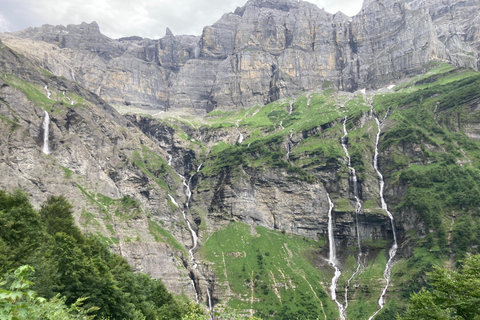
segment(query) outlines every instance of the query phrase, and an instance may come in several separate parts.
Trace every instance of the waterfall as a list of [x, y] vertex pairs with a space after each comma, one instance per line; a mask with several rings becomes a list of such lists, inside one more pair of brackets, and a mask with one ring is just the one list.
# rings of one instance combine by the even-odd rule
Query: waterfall
[[72, 76], [73, 81], [77, 82], [76, 81], [75, 74], [73, 68], [70, 68], [71, 78]]
[[[193, 251], [197, 246], [198, 242], [198, 238], [196, 233], [192, 227], [190, 222], [188, 219], [184, 210], [182, 210], [182, 214], [184, 219], [186, 222], [192, 237], [193, 244], [192, 248], [188, 251], [190, 256], [190, 260], [192, 261], [194, 270], [195, 269], [197, 269], [197, 264], [196, 264], [194, 256]], [[192, 275], [192, 285], [196, 295], [196, 300], [198, 304], [198, 292]], [[169, 197], [172, 202], [175, 206], [179, 208], [179, 206], [176, 200], [169, 194], [168, 195]]]
[[197, 289], [195, 283], [193, 279], [191, 279], [192, 286], [195, 292], [196, 296], [196, 303], [199, 303], [199, 299]]
[[386, 265], [383, 275], [386, 281], [386, 284], [382, 292], [378, 301], [379, 309], [368, 319], [370, 320], [377, 315], [379, 311], [383, 309], [385, 302], [385, 296], [390, 283], [390, 279], [391, 271], [394, 265], [394, 259], [398, 246], [395, 227], [394, 218], [388, 209], [387, 205], [384, 198], [384, 181], [383, 176], [379, 170], [378, 165], [378, 148], [379, 140], [381, 132], [381, 124], [376, 115], [374, 115], [375, 120], [377, 124], [378, 130], [376, 137], [375, 146], [374, 163], [373, 161], [374, 168], [379, 178], [379, 190], [382, 209], [387, 213], [391, 221], [392, 230], [394, 239], [394, 243], [389, 251], [389, 258]]
[[176, 201], [169, 193], [168, 195], [173, 204], [177, 207], [179, 207], [178, 203]]
[[[198, 265], [195, 260], [194, 253], [193, 251], [195, 250], [198, 244], [198, 236], [187, 217], [186, 211], [182, 209], [182, 214], [185, 221], [186, 222], [192, 238], [193, 245], [188, 252], [191, 260], [193, 264], [193, 269], [197, 269]], [[190, 187], [190, 184], [193, 176], [201, 170], [203, 163], [201, 163], [197, 168], [196, 172], [189, 177], [188, 184], [186, 178], [177, 172], [176, 172], [178, 176], [182, 179], [182, 183], [185, 188], [185, 194], [187, 199], [184, 205], [188, 210], [189, 204], [192, 194]], [[199, 303], [199, 297], [198, 290], [195, 284], [193, 271], [191, 273], [191, 277], [192, 285], [196, 295], [196, 302]], [[211, 311], [211, 316], [213, 313], [213, 307], [211, 302], [210, 294], [207, 287], [207, 294], [209, 297], [209, 307]], [[178, 207], [180, 206], [171, 195], [168, 195], [173, 203]], [[171, 165], [173, 157], [169, 154], [168, 164]]]
[[244, 137], [242, 133], [238, 128], [239, 128], [239, 124], [240, 120], [237, 120], [236, 123], [237, 131], [239, 132], [239, 136], [237, 141], [240, 145], [244, 140]]
[[345, 117], [343, 124], [344, 135], [341, 139], [341, 144], [344, 151], [348, 160], [349, 182], [351, 182], [353, 186], [353, 191], [355, 202], [355, 212], [356, 228], [358, 249], [357, 264], [356, 270], [348, 280], [345, 287], [345, 300], [344, 315], [346, 318], [346, 310], [348, 307], [348, 290], [351, 281], [354, 277], [360, 270], [362, 254], [361, 247], [361, 241], [359, 229], [358, 218], [358, 214], [361, 212], [362, 204], [359, 198], [357, 178], [355, 169], [351, 166], [351, 159], [348, 151], [347, 142], [347, 137], [348, 133], [346, 127], [347, 117]]
[[47, 98], [51, 100], [51, 93], [48, 88], [48, 85], [47, 85], [43, 88], [46, 90]]
[[196, 269], [197, 267], [197, 265], [194, 258], [193, 250], [197, 247], [198, 241], [198, 237], [195, 231], [192, 227], [190, 222], [187, 218], [185, 211], [182, 211], [183, 216], [187, 224], [191, 234], [193, 242], [193, 245], [191, 249], [189, 250], [190, 258], [193, 264], [193, 268]]
[[211, 298], [211, 297], [208, 287], [207, 290], [208, 302], [210, 313], [210, 319], [213, 320], [213, 308]]
[[341, 272], [337, 265], [337, 264], [334, 235], [333, 232], [333, 223], [332, 212], [334, 205], [330, 198], [327, 192], [329, 204], [328, 219], [328, 226], [329, 248], [329, 258], [328, 263], [335, 269], [335, 273], [330, 287], [330, 292], [332, 300], [337, 304], [339, 311], [341, 320], [345, 320], [344, 313], [344, 308], [342, 304], [337, 300], [336, 294], [337, 284], [338, 280], [341, 275]]
[[42, 124], [43, 128], [43, 150], [42, 148], [43, 153], [48, 154], [50, 154], [49, 143], [49, 129], [50, 119], [49, 115], [47, 111], [44, 111], [44, 119]]
[[240, 144], [244, 141], [244, 137], [242, 133], [239, 131], [239, 135], [238, 142]]
[[293, 110], [293, 106], [294, 100], [291, 100], [290, 102], [289, 115], [291, 115]]
[[63, 91], [63, 94], [70, 103], [72, 105], [74, 105], [74, 101], [72, 100], [67, 96], [65, 91]]

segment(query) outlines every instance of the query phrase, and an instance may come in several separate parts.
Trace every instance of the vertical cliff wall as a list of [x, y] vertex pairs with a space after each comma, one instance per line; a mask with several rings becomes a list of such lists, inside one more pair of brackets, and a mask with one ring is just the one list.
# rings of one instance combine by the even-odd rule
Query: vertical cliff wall
[[54, 27], [47, 25], [1, 36], [9, 45], [39, 61], [55, 74], [75, 81], [112, 103], [164, 110], [171, 108], [192, 108], [201, 113], [215, 109], [234, 109], [266, 104], [280, 98], [294, 95], [299, 92], [333, 84], [339, 89], [352, 92], [364, 88], [379, 88], [396, 80], [427, 71], [432, 60], [450, 62], [458, 66], [479, 69], [479, 1], [414, 1], [366, 0], [360, 12], [352, 18], [340, 13], [330, 14], [310, 3], [291, 0], [250, 0], [244, 6], [224, 15], [214, 25], [205, 27], [201, 36], [176, 36], [168, 29], [164, 38], [154, 40], [131, 37], [114, 40], [102, 35], [97, 23]]

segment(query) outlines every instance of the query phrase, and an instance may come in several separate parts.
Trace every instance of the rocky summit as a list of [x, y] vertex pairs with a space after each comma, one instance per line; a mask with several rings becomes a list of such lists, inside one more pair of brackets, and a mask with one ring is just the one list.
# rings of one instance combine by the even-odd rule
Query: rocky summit
[[237, 109], [257, 104], [261, 105], [321, 87], [324, 82], [331, 82], [341, 90], [351, 92], [364, 88], [377, 89], [403, 78], [426, 71], [425, 66], [432, 61], [450, 62], [458, 66], [478, 69], [480, 39], [477, 14], [479, 2], [475, 0], [465, 1], [365, 1], [361, 11], [352, 18], [339, 12], [333, 15], [307, 2], [292, 0], [252, 0], [232, 13], [227, 13], [214, 25], [205, 27], [201, 36], [175, 36], [169, 29], [163, 38], [156, 40], [131, 37], [114, 40], [102, 35], [97, 23], [63, 26], [47, 25], [1, 36], [8, 45], [38, 60], [43, 67], [57, 75], [75, 81], [112, 104], [123, 104], [163, 110], [175, 108], [192, 108], [202, 113], [217, 109]]
[[94, 235], [129, 262], [132, 269], [161, 279], [170, 291], [204, 305], [212, 318], [225, 319], [243, 316], [280, 319], [392, 319], [404, 313], [409, 295], [427, 287], [426, 276], [436, 266], [452, 267], [480, 249], [480, 24], [480, 0], [365, 0], [361, 11], [351, 18], [340, 12], [331, 14], [308, 2], [289, 0], [249, 0], [244, 6], [222, 16], [214, 25], [205, 27], [201, 36], [174, 35], [168, 28], [163, 38], [152, 40], [135, 36], [113, 40], [101, 34], [98, 23], [62, 26], [47, 25], [0, 35], [0, 188], [8, 191], [23, 190], [37, 209], [50, 195], [64, 195], [73, 204], [75, 223], [85, 232]]

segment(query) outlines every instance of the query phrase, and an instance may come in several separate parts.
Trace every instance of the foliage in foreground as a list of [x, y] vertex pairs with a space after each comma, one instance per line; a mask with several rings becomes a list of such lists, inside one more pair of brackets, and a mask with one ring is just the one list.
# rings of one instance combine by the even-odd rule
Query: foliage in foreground
[[[97, 310], [99, 308], [90, 308], [88, 311], [81, 307], [85, 298], [80, 298], [68, 308], [65, 303], [65, 298], [60, 298], [58, 295], [49, 300], [37, 296], [36, 292], [29, 289], [33, 282], [29, 281], [29, 277], [34, 271], [33, 267], [25, 265], [18, 268], [14, 273], [14, 280], [9, 289], [0, 288], [0, 315], [1, 319], [9, 320], [32, 319], [67, 320], [73, 319], [86, 320], [93, 319], [93, 316], [87, 314]], [[7, 282], [1, 282], [0, 287], [4, 285]]]
[[[177, 302], [160, 280], [154, 280], [144, 274], [134, 274], [126, 260], [112, 253], [101, 240], [91, 236], [84, 236], [76, 226], [72, 214], [72, 207], [64, 197], [49, 197], [38, 212], [33, 208], [25, 194], [19, 191], [11, 194], [0, 190], [0, 266], [0, 274], [7, 274], [3, 285], [15, 289], [9, 293], [3, 291], [2, 299], [23, 299], [30, 304], [35, 312], [50, 304], [58, 306], [67, 313], [78, 306], [77, 301], [83, 301], [85, 310], [90, 310], [93, 316], [115, 319], [181, 319], [188, 311], [188, 307]], [[15, 284], [30, 272], [23, 267], [12, 276], [12, 271], [24, 265], [31, 265], [36, 271], [31, 280], [35, 283], [23, 282], [23, 285], [31, 286], [32, 291], [18, 292]], [[16, 311], [12, 309], [8, 312], [14, 317]], [[36, 298], [36, 294], [46, 300]], [[62, 308], [63, 303], [69, 307]]]
[[466, 258], [462, 267], [457, 270], [451, 270], [444, 268], [436, 268], [429, 276], [429, 284], [431, 288], [411, 295], [409, 304], [406, 312], [403, 317], [398, 317], [397, 320], [448, 320], [452, 319], [459, 320], [471, 320], [480, 319], [480, 255], [471, 255]]

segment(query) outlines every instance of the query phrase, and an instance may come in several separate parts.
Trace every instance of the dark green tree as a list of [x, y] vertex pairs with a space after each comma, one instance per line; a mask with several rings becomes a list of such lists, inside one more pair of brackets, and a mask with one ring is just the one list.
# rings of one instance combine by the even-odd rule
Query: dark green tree
[[62, 232], [66, 234], [70, 235], [78, 241], [82, 241], [83, 237], [80, 230], [75, 224], [72, 206], [64, 196], [50, 196], [41, 206], [40, 212], [39, 212], [45, 225], [47, 233], [53, 235], [58, 232]]
[[43, 227], [40, 216], [33, 208], [24, 192], [18, 191], [10, 194], [0, 189], [0, 258], [0, 273], [3, 274], [16, 268], [24, 264], [33, 251], [39, 247], [45, 237], [45, 233]]
[[480, 319], [480, 255], [471, 255], [466, 258], [461, 268], [457, 270], [451, 270], [444, 268], [436, 268], [429, 276], [428, 282], [431, 288], [428, 292], [424, 289], [420, 292], [411, 295], [410, 302], [404, 317], [398, 317], [399, 320], [448, 320], [452, 319], [459, 320], [476, 320]]

